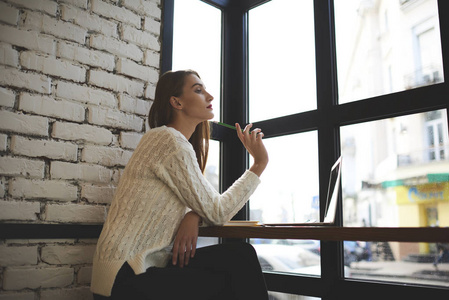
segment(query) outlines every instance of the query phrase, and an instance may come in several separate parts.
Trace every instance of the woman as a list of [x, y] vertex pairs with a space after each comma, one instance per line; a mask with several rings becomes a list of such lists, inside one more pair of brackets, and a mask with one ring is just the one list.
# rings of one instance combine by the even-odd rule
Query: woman
[[254, 250], [249, 244], [225, 244], [196, 249], [199, 224], [221, 225], [230, 220], [244, 205], [259, 183], [259, 178], [268, 163], [268, 156], [262, 141], [263, 134], [258, 128], [250, 132], [251, 124], [243, 130], [236, 124], [238, 137], [254, 159], [253, 165], [223, 194], [218, 194], [203, 176], [208, 152], [209, 128], [208, 120], [213, 118], [212, 97], [206, 90], [197, 72], [189, 71], [166, 72], [158, 82], [154, 101], [149, 114], [150, 130], [144, 135], [125, 169], [118, 186], [99, 240], [93, 262], [91, 289], [96, 299], [183, 299], [268, 299], [262, 272]]

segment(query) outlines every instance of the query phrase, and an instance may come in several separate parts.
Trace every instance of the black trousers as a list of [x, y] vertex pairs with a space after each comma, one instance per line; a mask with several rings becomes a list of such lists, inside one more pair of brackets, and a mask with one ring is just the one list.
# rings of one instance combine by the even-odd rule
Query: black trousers
[[268, 296], [263, 275], [255, 250], [249, 243], [226, 243], [197, 249], [194, 258], [190, 259], [189, 265], [182, 268], [172, 265], [170, 260], [166, 268], [158, 268], [152, 267], [142, 274], [136, 276], [130, 266], [126, 263], [121, 268], [114, 283], [111, 297], [105, 297], [93, 294], [95, 300], [107, 299], [120, 300], [124, 299], [129, 300], [148, 299], [162, 300], [189, 299], [201, 300], [211, 299], [215, 300], [250, 299], [267, 300]]

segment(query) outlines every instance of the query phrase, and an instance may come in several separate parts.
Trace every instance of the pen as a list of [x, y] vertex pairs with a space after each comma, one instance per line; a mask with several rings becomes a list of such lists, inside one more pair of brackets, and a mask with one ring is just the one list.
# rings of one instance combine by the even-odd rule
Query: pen
[[228, 124], [216, 121], [213, 121], [214, 123], [220, 125], [231, 129], [236, 130], [236, 127]]
[[[213, 123], [229, 128], [235, 130], [236, 130], [238, 129], [234, 126], [224, 123], [216, 121], [212, 121]], [[243, 133], [243, 129], [241, 129], [242, 131]]]
[[[212, 121], [213, 123], [229, 128], [235, 130], [236, 130], [238, 129], [234, 126], [224, 123], [216, 121]], [[242, 132], [245, 132], [243, 131], [245, 130], [241, 129]], [[259, 133], [258, 131], [257, 135]]]

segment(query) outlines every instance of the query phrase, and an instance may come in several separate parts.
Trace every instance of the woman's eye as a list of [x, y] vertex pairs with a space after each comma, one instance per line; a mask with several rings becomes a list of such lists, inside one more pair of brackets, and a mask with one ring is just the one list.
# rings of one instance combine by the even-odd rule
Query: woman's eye
[[201, 89], [198, 89], [194, 92], [199, 93], [203, 92], [202, 91]]

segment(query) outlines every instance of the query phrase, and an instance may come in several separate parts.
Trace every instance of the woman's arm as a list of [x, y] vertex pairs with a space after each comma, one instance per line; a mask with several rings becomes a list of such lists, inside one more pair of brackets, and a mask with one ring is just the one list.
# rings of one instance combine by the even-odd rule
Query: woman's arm
[[198, 228], [201, 222], [201, 217], [196, 213], [191, 211], [186, 214], [181, 222], [179, 227], [174, 241], [173, 250], [172, 264], [176, 265], [179, 258], [179, 267], [183, 267], [184, 265], [188, 265], [189, 259], [194, 257], [195, 254], [198, 236]]
[[155, 170], [155, 174], [173, 191], [181, 202], [202, 217], [203, 221], [208, 224], [219, 225], [223, 224], [231, 219], [243, 206], [254, 191], [260, 182], [259, 176], [263, 171], [267, 165], [268, 159], [265, 148], [262, 141], [263, 134], [257, 128], [251, 133], [248, 132], [252, 125], [248, 125], [242, 135], [241, 139], [247, 149], [255, 159], [255, 164], [238, 179], [223, 194], [219, 194], [207, 180], [201, 172], [197, 160], [195, 153], [190, 143], [184, 138], [175, 134], [172, 137], [175, 145], [174, 149], [166, 149], [167, 156], [159, 159], [160, 167]]

